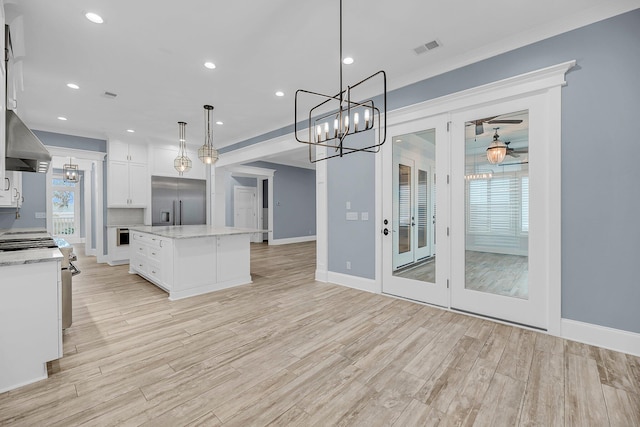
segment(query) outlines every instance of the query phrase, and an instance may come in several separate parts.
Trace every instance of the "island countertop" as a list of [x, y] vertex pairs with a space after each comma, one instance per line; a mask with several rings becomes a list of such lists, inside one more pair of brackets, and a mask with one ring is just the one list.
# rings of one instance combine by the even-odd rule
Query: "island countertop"
[[265, 230], [243, 228], [225, 227], [221, 227], [205, 225], [183, 225], [181, 226], [130, 226], [128, 230], [146, 233], [172, 239], [185, 239], [218, 236], [240, 234], [248, 234], [265, 232]]

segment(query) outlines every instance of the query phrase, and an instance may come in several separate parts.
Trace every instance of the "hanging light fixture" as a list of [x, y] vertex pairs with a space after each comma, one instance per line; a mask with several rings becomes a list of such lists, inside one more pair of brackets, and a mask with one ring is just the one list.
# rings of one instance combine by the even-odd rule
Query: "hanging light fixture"
[[73, 164], [70, 156], [69, 160], [69, 164], [63, 164], [63, 178], [64, 182], [71, 182], [75, 183], [79, 181], [79, 172], [77, 164]]
[[214, 164], [218, 160], [219, 156], [217, 149], [213, 147], [213, 134], [211, 126], [212, 114], [214, 107], [210, 105], [204, 105], [205, 113], [205, 140], [204, 145], [199, 148], [198, 152], [198, 156], [201, 161], [205, 164]]
[[506, 156], [507, 148], [506, 144], [498, 139], [499, 137], [497, 130], [500, 128], [494, 128], [495, 132], [493, 137], [494, 139], [486, 150], [487, 156], [489, 163], [494, 164], [498, 164], [502, 162]]
[[[353, 85], [349, 85], [343, 90], [343, 61], [342, 36], [343, 31], [342, 6], [342, 0], [340, 0], [339, 46], [340, 88], [336, 95], [328, 95], [301, 89], [296, 90], [294, 114], [294, 124], [296, 141], [309, 145], [309, 160], [313, 163], [323, 160], [356, 152], [378, 152], [381, 145], [386, 141], [386, 73], [381, 70]], [[377, 78], [381, 84], [382, 106], [375, 105], [373, 98], [359, 100], [358, 89], [370, 91], [371, 87], [367, 87], [367, 83], [375, 83]], [[371, 130], [375, 132], [374, 140], [350, 138], [347, 142], [346, 137]], [[317, 158], [315, 147], [325, 147], [335, 149], [323, 157]], [[299, 135], [299, 118], [306, 117], [307, 135], [303, 136]], [[314, 105], [304, 114], [299, 116], [299, 103]], [[307, 99], [315, 99], [315, 101], [303, 102]]]
[[187, 155], [186, 150], [186, 122], [178, 121], [179, 129], [179, 152], [177, 156], [174, 161], [174, 168], [178, 171], [180, 176], [182, 176], [184, 172], [188, 172], [192, 167], [192, 162]]

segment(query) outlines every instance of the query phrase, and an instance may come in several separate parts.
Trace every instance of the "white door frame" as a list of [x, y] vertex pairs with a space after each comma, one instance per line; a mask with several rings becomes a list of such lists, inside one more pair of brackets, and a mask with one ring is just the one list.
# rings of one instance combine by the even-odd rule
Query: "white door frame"
[[[538, 93], [546, 95], [548, 125], [546, 132], [553, 147], [553, 152], [542, 152], [549, 169], [549, 174], [544, 185], [548, 190], [546, 197], [548, 226], [542, 243], [545, 247], [546, 279], [548, 283], [546, 325], [549, 334], [561, 336], [561, 196], [560, 186], [561, 99], [561, 87], [566, 84], [565, 73], [575, 65], [574, 60], [552, 66], [484, 85], [448, 95], [387, 113], [387, 127], [448, 112], [454, 112]], [[382, 156], [378, 156], [376, 163], [376, 194], [382, 194], [382, 175], [383, 165]], [[381, 289], [383, 261], [382, 251], [376, 250], [376, 281]], [[376, 218], [382, 218], [382, 201], [376, 207]], [[437, 224], [442, 225], [451, 219], [438, 215]], [[377, 238], [377, 249], [381, 247], [381, 232]], [[326, 207], [326, 198], [318, 204]], [[437, 240], [438, 246], [443, 241]]]
[[[74, 158], [74, 162], [78, 164], [80, 170], [84, 171], [85, 180], [84, 184], [85, 234], [85, 255], [97, 256], [97, 261], [101, 263], [107, 262], [108, 260], [103, 247], [104, 237], [103, 199], [104, 195], [103, 188], [103, 162], [107, 153], [51, 146], [46, 146], [52, 157], [52, 161], [46, 176], [46, 226], [48, 232], [52, 232], [52, 208], [50, 202], [52, 198], [52, 188], [53, 168], [62, 169], [64, 164], [68, 162], [70, 156]], [[95, 210], [94, 214], [96, 219], [95, 230], [96, 239], [95, 246], [92, 241], [91, 216], [91, 199], [95, 199]], [[91, 180], [91, 172], [93, 166], [95, 170], [95, 180]], [[96, 249], [91, 249], [93, 245]]]
[[[233, 227], [239, 227], [235, 222], [239, 212], [238, 208], [238, 204], [239, 194], [242, 192], [253, 194], [252, 202], [253, 220], [250, 227], [257, 228], [258, 215], [257, 206], [257, 187], [245, 186], [234, 186], [234, 209], [233, 213], [234, 223]], [[254, 241], [253, 235], [251, 241]]]
[[[394, 253], [395, 248], [393, 226], [395, 226], [392, 200], [395, 196], [393, 185], [398, 180], [392, 177], [397, 171], [395, 166], [399, 158], [394, 153], [393, 141], [388, 141], [383, 145], [378, 172], [382, 176], [375, 194], [381, 194], [379, 205], [380, 211], [379, 221], [380, 229], [388, 228], [391, 235], [381, 234], [381, 248], [378, 263], [380, 270], [381, 292], [449, 308], [449, 294], [447, 286], [448, 273], [450, 269], [450, 260], [449, 241], [446, 230], [449, 226], [449, 194], [446, 177], [449, 173], [449, 138], [446, 131], [448, 114], [439, 114], [434, 116], [421, 118], [388, 126], [388, 134], [392, 137], [423, 131], [429, 129], [435, 129], [436, 147], [435, 160], [437, 179], [436, 203], [439, 214], [435, 229], [437, 242], [436, 271], [435, 283], [431, 283], [397, 276], [392, 272], [395, 268]], [[415, 168], [425, 163], [413, 161]], [[385, 218], [390, 224], [384, 224]], [[417, 233], [412, 233], [413, 240]], [[413, 176], [417, 176], [414, 169]]]
[[[560, 151], [560, 141], [548, 132], [550, 118], [547, 114], [548, 101], [546, 92], [530, 95], [465, 110], [452, 114], [452, 150], [451, 185], [452, 240], [451, 307], [457, 309], [547, 330], [549, 320], [547, 310], [548, 298], [548, 259], [547, 250], [544, 240], [550, 233], [547, 215], [553, 210], [546, 195], [553, 194], [553, 187], [559, 187], [554, 180], [547, 179], [556, 175], [548, 166], [548, 159]], [[481, 117], [485, 117], [526, 110], [529, 114], [529, 183], [530, 199], [529, 212], [530, 232], [528, 236], [528, 299], [523, 299], [466, 289], [465, 270], [465, 236], [466, 232], [465, 189], [465, 123]]]

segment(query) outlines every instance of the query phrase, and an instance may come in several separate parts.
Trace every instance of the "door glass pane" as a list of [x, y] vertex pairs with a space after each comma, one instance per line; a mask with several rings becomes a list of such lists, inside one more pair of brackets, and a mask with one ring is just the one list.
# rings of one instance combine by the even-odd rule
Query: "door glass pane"
[[79, 235], [78, 218], [76, 218], [77, 207], [77, 183], [73, 182], [67, 182], [60, 178], [52, 178], [52, 185], [53, 194], [52, 199], [52, 223], [54, 236], [75, 236]]
[[399, 253], [405, 253], [411, 251], [411, 227], [412, 217], [411, 194], [411, 168], [410, 166], [399, 164], [399, 178], [398, 213], [399, 227], [398, 231], [399, 235]]
[[466, 123], [465, 152], [465, 211], [466, 223], [465, 246], [465, 287], [472, 290], [519, 298], [528, 299], [528, 236], [529, 228], [528, 137], [528, 110], [490, 117], [482, 118]]
[[397, 217], [393, 219], [394, 246], [393, 275], [435, 284], [435, 183], [433, 178], [435, 174], [435, 128], [422, 131], [393, 137], [393, 153], [395, 169], [394, 188], [395, 195], [393, 212]]
[[418, 171], [418, 187], [417, 208], [418, 244], [418, 248], [423, 248], [427, 246], [428, 242], [428, 235], [427, 231], [428, 219], [428, 172], [420, 169]]

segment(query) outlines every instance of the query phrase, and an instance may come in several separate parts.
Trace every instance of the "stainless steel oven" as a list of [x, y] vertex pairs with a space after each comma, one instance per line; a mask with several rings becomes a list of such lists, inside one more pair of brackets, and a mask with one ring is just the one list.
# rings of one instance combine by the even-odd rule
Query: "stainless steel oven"
[[129, 245], [130, 242], [129, 237], [129, 229], [127, 228], [117, 228], [116, 231], [116, 245], [118, 246]]

